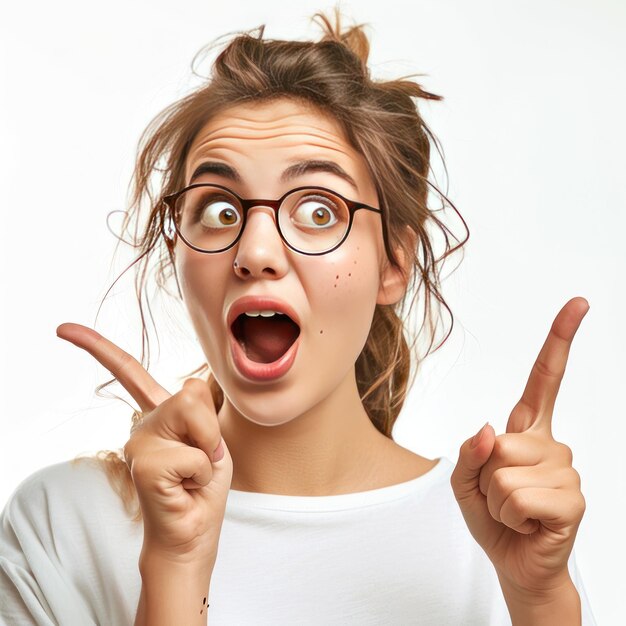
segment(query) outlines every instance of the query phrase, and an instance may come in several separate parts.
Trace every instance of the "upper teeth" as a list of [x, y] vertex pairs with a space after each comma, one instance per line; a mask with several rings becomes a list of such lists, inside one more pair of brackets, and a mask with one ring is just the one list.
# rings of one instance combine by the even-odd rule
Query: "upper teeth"
[[265, 310], [261, 311], [255, 310], [247, 311], [246, 310], [245, 315], [253, 317], [258, 317], [259, 315], [263, 317], [270, 317], [276, 315], [284, 315], [283, 313], [271, 310]]

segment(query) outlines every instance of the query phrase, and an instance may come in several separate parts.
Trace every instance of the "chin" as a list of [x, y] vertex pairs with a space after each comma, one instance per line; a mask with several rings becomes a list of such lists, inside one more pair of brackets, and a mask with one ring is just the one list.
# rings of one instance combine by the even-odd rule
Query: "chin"
[[[261, 391], [257, 388], [249, 393], [234, 392], [236, 394], [229, 394], [225, 401], [229, 403], [232, 411], [250, 422], [260, 426], [271, 427], [280, 426], [295, 420], [300, 416], [314, 409], [323, 398], [313, 396], [314, 390], [309, 386], [306, 393], [292, 389], [288, 390], [267, 390]], [[322, 391], [318, 386], [317, 395], [323, 395]]]

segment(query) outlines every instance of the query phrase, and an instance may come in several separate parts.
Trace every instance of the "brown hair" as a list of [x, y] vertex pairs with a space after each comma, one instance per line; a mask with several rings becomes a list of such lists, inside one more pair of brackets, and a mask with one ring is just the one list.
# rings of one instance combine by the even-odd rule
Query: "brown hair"
[[[156, 284], [167, 292], [167, 281], [173, 274], [181, 300], [171, 241], [164, 236], [165, 208], [160, 198], [183, 187], [186, 155], [199, 129], [216, 113], [235, 104], [288, 97], [312, 104], [337, 119], [352, 146], [365, 157], [377, 189], [386, 235], [385, 244], [391, 266], [402, 269], [395, 251], [399, 246], [411, 269], [404, 299], [396, 305], [377, 305], [367, 341], [355, 364], [358, 390], [368, 416], [379, 431], [392, 439], [392, 429], [421, 362], [433, 349], [438, 321], [433, 322], [433, 306], [441, 302], [451, 317], [450, 329], [435, 351], [446, 341], [453, 328], [453, 314], [440, 293], [440, 266], [446, 257], [463, 246], [469, 238], [469, 229], [454, 206], [429, 178], [431, 142], [440, 152], [438, 143], [417, 110], [417, 99], [442, 100], [440, 96], [425, 91], [419, 84], [405, 78], [385, 81], [371, 79], [367, 64], [370, 44], [361, 24], [342, 30], [339, 11], [335, 8], [335, 26], [321, 13], [312, 18], [319, 18], [324, 34], [319, 42], [263, 39], [264, 27], [236, 35], [214, 60], [210, 77], [198, 88], [166, 108], [152, 120], [141, 136], [134, 173], [131, 203], [122, 228], [129, 234], [134, 222], [133, 247], [140, 252], [126, 271], [136, 264], [135, 287], [142, 323], [142, 365], [149, 367], [149, 344], [142, 301], [144, 297], [152, 319], [146, 283], [150, 258], [157, 255]], [[135, 500], [137, 522], [141, 517], [132, 480], [120, 450], [98, 452], [96, 458], [102, 462], [111, 483], [122, 498], [130, 514], [131, 500]], [[454, 209], [464, 225], [465, 237], [460, 241], [427, 205], [430, 191]], [[405, 335], [405, 323], [421, 289], [424, 293], [422, 323], [410, 346]], [[209, 371], [208, 380], [217, 411], [223, 403], [222, 391], [205, 363], [182, 378]], [[411, 352], [425, 326], [429, 340], [423, 358], [416, 354], [415, 367], [411, 376]], [[445, 242], [443, 254], [437, 259], [433, 249], [434, 236], [427, 231], [432, 225], [440, 230]], [[141, 234], [139, 215], [145, 201], [150, 209]], [[96, 393], [114, 380], [97, 387]], [[416, 238], [407, 236], [409, 226]], [[451, 247], [449, 235], [458, 242]], [[156, 176], [156, 193], [151, 187]], [[405, 320], [398, 314], [406, 312]]]

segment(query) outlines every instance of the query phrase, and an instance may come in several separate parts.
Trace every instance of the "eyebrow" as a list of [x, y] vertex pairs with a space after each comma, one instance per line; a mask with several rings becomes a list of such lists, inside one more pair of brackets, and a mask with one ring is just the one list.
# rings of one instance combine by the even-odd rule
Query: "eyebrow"
[[[292, 180], [306, 173], [313, 172], [326, 172], [331, 173], [345, 180], [358, 192], [358, 188], [353, 178], [339, 165], [331, 161], [330, 160], [309, 160], [299, 161], [289, 166], [281, 175], [280, 182], [286, 182]], [[201, 176], [205, 174], [212, 174], [221, 176], [233, 181], [241, 183], [243, 179], [236, 169], [229, 165], [224, 163], [212, 161], [207, 161], [200, 164], [194, 171], [189, 182], [190, 185]]]

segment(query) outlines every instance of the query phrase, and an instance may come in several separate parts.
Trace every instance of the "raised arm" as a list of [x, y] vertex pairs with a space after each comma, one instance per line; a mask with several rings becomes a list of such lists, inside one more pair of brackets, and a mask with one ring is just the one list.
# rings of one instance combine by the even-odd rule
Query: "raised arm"
[[221, 435], [214, 405], [206, 382], [199, 379], [188, 379], [178, 393], [171, 395], [130, 355], [92, 329], [76, 324], [63, 324], [57, 328], [57, 335], [86, 350], [114, 375], [141, 407], [143, 419], [124, 446], [124, 456], [136, 489], [143, 517], [144, 539], [138, 566], [143, 581], [135, 623], [153, 626], [179, 624], [206, 624], [209, 585], [217, 554], [218, 545], [233, 468], [231, 456]]

